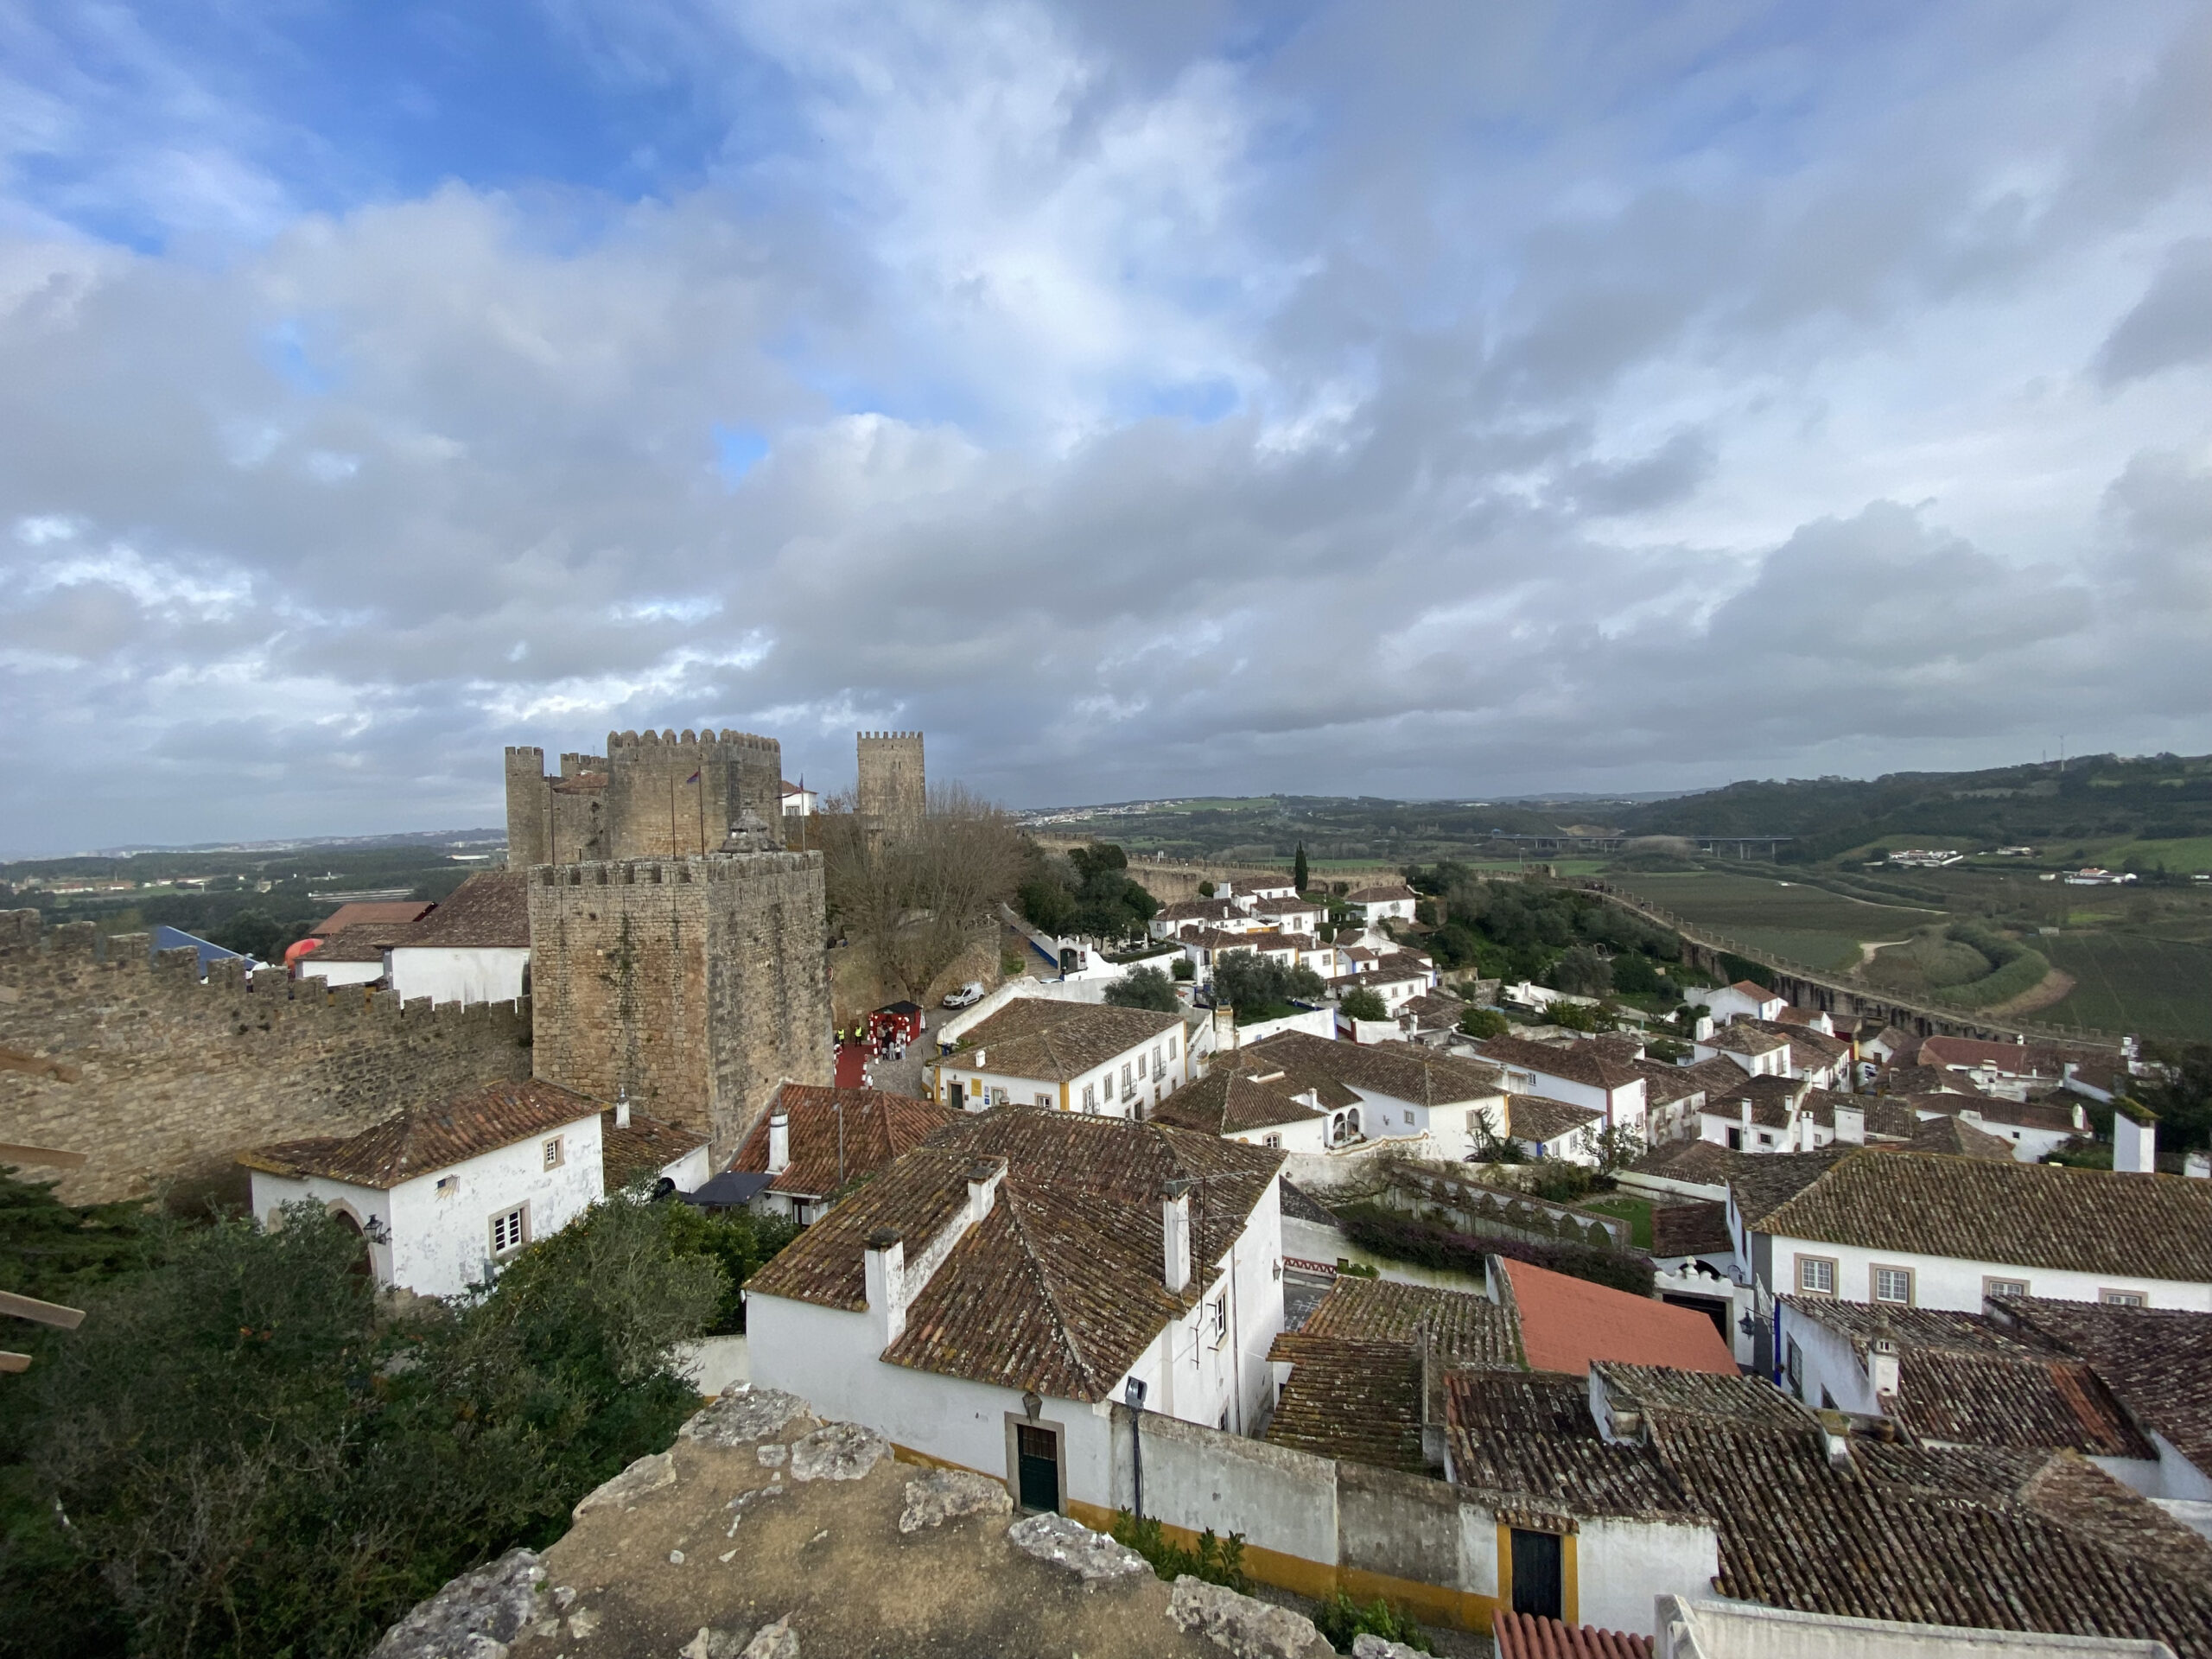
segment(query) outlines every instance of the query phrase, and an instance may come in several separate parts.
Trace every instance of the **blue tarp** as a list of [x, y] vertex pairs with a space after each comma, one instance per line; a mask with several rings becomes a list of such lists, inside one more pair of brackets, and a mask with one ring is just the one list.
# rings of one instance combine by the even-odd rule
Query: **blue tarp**
[[152, 931], [152, 950], [156, 953], [163, 950], [184, 948], [193, 948], [198, 955], [198, 972], [204, 979], [211, 962], [219, 959], [239, 957], [242, 954], [168, 925], [157, 925]]

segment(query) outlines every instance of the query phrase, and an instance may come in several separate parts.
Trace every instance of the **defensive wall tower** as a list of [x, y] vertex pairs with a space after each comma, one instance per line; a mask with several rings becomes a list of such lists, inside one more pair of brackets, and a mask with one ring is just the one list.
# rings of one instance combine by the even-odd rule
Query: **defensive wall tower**
[[708, 1134], [716, 1168], [731, 1155], [785, 1080], [821, 1086], [832, 1083], [831, 1011], [825, 969], [823, 865], [819, 853], [771, 851], [540, 865], [529, 876], [536, 1076], [607, 1102], [626, 1096], [643, 1110]]
[[543, 749], [511, 747], [505, 753], [510, 867], [698, 855], [723, 850], [734, 829], [748, 829], [747, 845], [782, 846], [780, 745], [775, 739], [729, 730], [609, 733], [605, 756], [563, 754], [558, 777], [544, 776]]
[[863, 823], [876, 832], [908, 832], [918, 826], [925, 812], [926, 801], [923, 733], [916, 732], [861, 732], [857, 734], [857, 808]]

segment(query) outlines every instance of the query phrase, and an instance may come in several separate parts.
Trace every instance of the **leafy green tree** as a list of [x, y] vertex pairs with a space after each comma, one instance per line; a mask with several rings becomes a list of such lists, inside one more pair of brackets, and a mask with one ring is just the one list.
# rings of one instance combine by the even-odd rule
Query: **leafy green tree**
[[746, 1330], [742, 1286], [803, 1230], [798, 1223], [781, 1217], [765, 1216], [742, 1210], [709, 1211], [678, 1202], [665, 1202], [660, 1206], [671, 1247], [680, 1256], [702, 1256], [717, 1263], [724, 1275], [722, 1293], [707, 1328], [713, 1334], [740, 1334]]
[[1171, 969], [1173, 978], [1178, 982], [1188, 982], [1195, 977], [1195, 967], [1190, 957], [1185, 955], [1179, 955], [1173, 962]]
[[1389, 1018], [1387, 1007], [1379, 993], [1370, 988], [1360, 987], [1345, 993], [1339, 1000], [1339, 1009], [1345, 1019], [1363, 1020], [1381, 1020]]
[[1214, 986], [1217, 1001], [1229, 1004], [1247, 1017], [1264, 1009], [1286, 1009], [1293, 998], [1318, 998], [1325, 989], [1319, 976], [1308, 968], [1291, 968], [1249, 950], [1236, 950], [1217, 956], [1214, 970]]
[[1471, 1007], [1464, 1011], [1459, 1023], [1459, 1029], [1466, 1035], [1480, 1039], [1505, 1036], [1510, 1029], [1510, 1022], [1503, 1014], [1495, 1009]]
[[1179, 1006], [1172, 979], [1157, 966], [1141, 963], [1107, 986], [1103, 1001], [1112, 1006], [1168, 1013], [1175, 1012]]
[[1307, 890], [1310, 880], [1310, 870], [1306, 854], [1301, 840], [1296, 846], [1293, 874], [1294, 886], [1301, 895]]
[[1216, 884], [1211, 880], [1200, 880], [1198, 888], [1198, 896], [1203, 899], [1211, 899], [1215, 897], [1217, 890]]
[[1592, 946], [1580, 944], [1564, 951], [1552, 971], [1553, 987], [1571, 995], [1600, 997], [1614, 987], [1611, 964]]
[[265, 962], [277, 958], [289, 940], [282, 925], [264, 908], [250, 907], [238, 912], [216, 930], [210, 942]]

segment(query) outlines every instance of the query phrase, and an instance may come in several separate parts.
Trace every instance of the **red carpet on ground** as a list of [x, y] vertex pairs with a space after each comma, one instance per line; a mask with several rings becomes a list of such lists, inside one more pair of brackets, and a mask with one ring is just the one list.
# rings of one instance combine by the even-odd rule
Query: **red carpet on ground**
[[862, 1071], [868, 1057], [868, 1046], [861, 1043], [849, 1041], [837, 1046], [835, 1079], [838, 1087], [856, 1088], [863, 1086]]

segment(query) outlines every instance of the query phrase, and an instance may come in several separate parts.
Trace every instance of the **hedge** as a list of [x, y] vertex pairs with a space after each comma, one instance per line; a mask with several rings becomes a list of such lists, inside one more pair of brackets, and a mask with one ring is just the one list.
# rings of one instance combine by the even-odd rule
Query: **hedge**
[[1648, 1298], [1653, 1291], [1654, 1270], [1650, 1259], [1642, 1255], [1564, 1243], [1548, 1244], [1500, 1236], [1465, 1235], [1433, 1224], [1387, 1217], [1370, 1211], [1342, 1215], [1338, 1224], [1351, 1242], [1376, 1255], [1434, 1268], [1479, 1274], [1484, 1271], [1486, 1256], [1502, 1256]]

